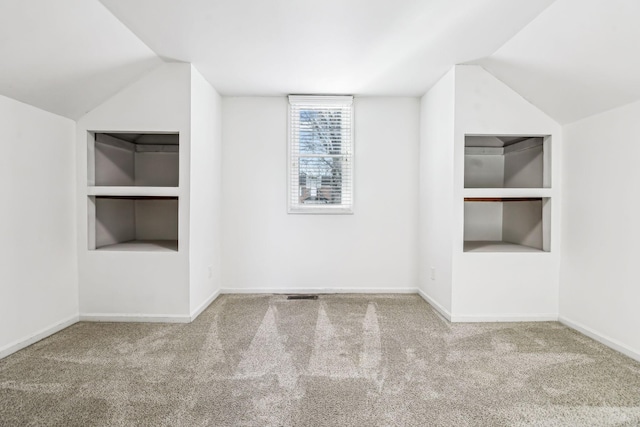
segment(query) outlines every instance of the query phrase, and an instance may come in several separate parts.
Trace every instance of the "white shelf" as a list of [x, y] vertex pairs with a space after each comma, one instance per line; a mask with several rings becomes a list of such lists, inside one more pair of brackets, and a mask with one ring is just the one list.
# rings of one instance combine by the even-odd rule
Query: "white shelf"
[[87, 190], [88, 218], [89, 231], [88, 250], [111, 251], [177, 251], [178, 228], [179, 182], [179, 162], [180, 150], [178, 133], [112, 132], [88, 132]]
[[174, 252], [178, 251], [178, 240], [135, 240], [131, 241], [125, 242], [102, 246], [96, 249], [98, 251], [112, 251], [135, 252]]
[[549, 188], [551, 183], [549, 170], [550, 164], [550, 138], [537, 136], [494, 136], [490, 135], [480, 136], [465, 135], [464, 188]]
[[153, 250], [157, 248], [176, 251], [175, 245], [170, 243], [178, 240], [178, 207], [179, 201], [177, 197], [133, 196], [88, 196], [89, 241], [88, 246], [89, 250], [103, 250], [112, 246], [117, 250], [142, 251]]
[[532, 247], [499, 241], [464, 241], [464, 252], [497, 252], [508, 253], [516, 252], [520, 253], [524, 252], [545, 253], [542, 250]]
[[463, 200], [464, 204], [463, 238], [465, 252], [550, 252], [550, 226], [552, 190], [551, 185], [551, 136], [529, 135], [466, 135], [465, 140]]
[[473, 246], [467, 247], [468, 242], [495, 242], [505, 242], [499, 248], [489, 245], [492, 249], [480, 250], [487, 252], [523, 252], [517, 248], [522, 247], [545, 251], [549, 251], [549, 227], [545, 225], [550, 212], [550, 198], [465, 198], [464, 205], [464, 231], [465, 251], [474, 251], [488, 244], [476, 244], [477, 248]]
[[92, 196], [141, 197], [178, 197], [180, 192], [178, 187], [144, 187], [122, 186], [91, 186], [87, 188], [87, 195]]
[[179, 187], [179, 137], [178, 133], [168, 134], [140, 133], [111, 133], [90, 133], [88, 152], [89, 156], [87, 172], [88, 184], [92, 186], [159, 187]]
[[548, 198], [552, 196], [552, 189], [548, 188], [468, 188], [463, 190], [463, 197], [466, 198]]

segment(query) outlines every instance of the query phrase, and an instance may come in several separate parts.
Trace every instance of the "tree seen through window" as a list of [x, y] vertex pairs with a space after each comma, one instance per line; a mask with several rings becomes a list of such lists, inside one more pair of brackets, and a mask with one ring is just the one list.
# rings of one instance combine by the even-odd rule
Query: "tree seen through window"
[[344, 159], [342, 110], [337, 109], [300, 109], [299, 154], [299, 194], [300, 202], [306, 204], [342, 204], [343, 165]]

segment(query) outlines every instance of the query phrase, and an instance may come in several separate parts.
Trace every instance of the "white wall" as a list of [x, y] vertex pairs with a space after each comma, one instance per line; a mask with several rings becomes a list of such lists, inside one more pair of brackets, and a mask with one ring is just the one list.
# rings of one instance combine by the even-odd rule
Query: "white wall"
[[221, 142], [221, 98], [215, 90], [193, 66], [191, 72], [191, 162], [190, 166], [191, 180], [190, 196], [191, 201], [190, 218], [190, 311], [193, 315], [216, 295], [221, 287], [221, 193], [222, 187]]
[[130, 200], [103, 198], [96, 198], [94, 202], [95, 204], [95, 237], [96, 249], [107, 245], [134, 240], [136, 236], [136, 210], [135, 201]]
[[4, 97], [0, 95], [0, 134], [3, 154], [0, 158], [0, 177], [3, 184], [0, 220], [0, 357], [18, 349], [31, 342], [32, 337], [41, 337], [57, 330], [57, 325], [67, 325], [78, 318], [78, 285], [76, 265], [75, 168], [75, 125], [72, 121]]
[[418, 269], [420, 288], [426, 295], [432, 304], [437, 305], [448, 317], [451, 310], [452, 262], [452, 232], [454, 157], [453, 147], [455, 102], [455, 69], [451, 69], [422, 99], [420, 117], [421, 131], [420, 140], [419, 241], [420, 245]]
[[504, 186], [510, 188], [536, 187], [544, 187], [544, 174], [539, 172], [543, 169], [544, 159], [543, 148], [540, 146], [535, 148], [530, 148], [520, 151], [506, 152], [504, 162]]
[[[560, 246], [559, 222], [560, 168], [561, 126], [515, 92], [479, 66], [455, 66], [455, 85], [456, 108], [454, 146], [454, 199], [453, 266], [454, 270], [452, 314], [455, 320], [549, 320], [558, 318], [558, 306]], [[487, 253], [463, 252], [464, 212], [464, 134], [482, 135], [551, 135], [553, 188], [543, 191], [552, 196], [550, 221], [551, 225], [551, 251], [530, 253]]]
[[640, 101], [632, 104], [564, 126], [563, 187], [562, 256], [560, 306], [561, 319], [631, 355], [640, 361], [640, 287], [636, 267], [640, 259], [640, 226], [638, 220], [640, 171], [637, 160], [640, 156], [638, 137], [640, 133]]
[[414, 98], [356, 98], [354, 107], [355, 121], [355, 202], [353, 215], [303, 215], [287, 214], [287, 124], [288, 102], [285, 97], [261, 98], [223, 98], [223, 266], [223, 282], [226, 289], [239, 292], [248, 291], [326, 290], [391, 291], [415, 290], [417, 282], [417, 248], [419, 101]]
[[[188, 319], [190, 312], [189, 289], [189, 221], [181, 219], [189, 218], [190, 154], [191, 64], [172, 63], [163, 65], [142, 78], [82, 117], [77, 124], [77, 199], [78, 261], [80, 292], [80, 313], [86, 318], [98, 318], [105, 316], [141, 317], [145, 316]], [[87, 131], [172, 132], [180, 132], [179, 195], [179, 252], [88, 251], [87, 180]]]
[[464, 182], [465, 188], [497, 188], [504, 187], [505, 163], [505, 157], [502, 155], [465, 155], [465, 177]]
[[464, 202], [464, 241], [501, 241], [503, 237], [503, 207], [504, 203], [488, 202]]

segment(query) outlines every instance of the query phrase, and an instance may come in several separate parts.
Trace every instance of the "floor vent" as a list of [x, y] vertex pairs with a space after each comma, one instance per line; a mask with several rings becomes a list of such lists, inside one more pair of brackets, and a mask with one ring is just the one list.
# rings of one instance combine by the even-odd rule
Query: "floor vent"
[[287, 298], [289, 300], [316, 300], [318, 299], [318, 295], [303, 294], [298, 294], [294, 295], [288, 295]]

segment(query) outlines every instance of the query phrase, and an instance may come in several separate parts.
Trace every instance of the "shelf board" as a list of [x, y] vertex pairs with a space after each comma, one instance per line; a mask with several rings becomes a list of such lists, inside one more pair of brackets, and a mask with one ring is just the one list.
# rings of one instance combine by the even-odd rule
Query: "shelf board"
[[489, 198], [485, 197], [483, 198], [464, 198], [464, 202], [507, 202], [530, 201], [540, 201], [543, 199], [539, 197], [535, 198], [528, 197], [530, 198], [512, 198], [514, 197], [506, 198], [501, 198], [503, 197], [498, 198], [494, 197]]
[[178, 197], [180, 192], [179, 187], [145, 187], [123, 186], [89, 186], [87, 189], [87, 196], [112, 196], [153, 197]]
[[474, 198], [478, 199], [483, 198], [548, 198], [552, 196], [552, 189], [548, 188], [465, 188], [463, 191], [463, 198]]
[[103, 246], [96, 249], [98, 251], [114, 251], [137, 252], [178, 252], [178, 240], [135, 240], [133, 241], [126, 242]]
[[465, 241], [463, 251], [466, 252], [504, 252], [502, 253], [511, 252], [545, 252], [537, 248], [499, 241]]

